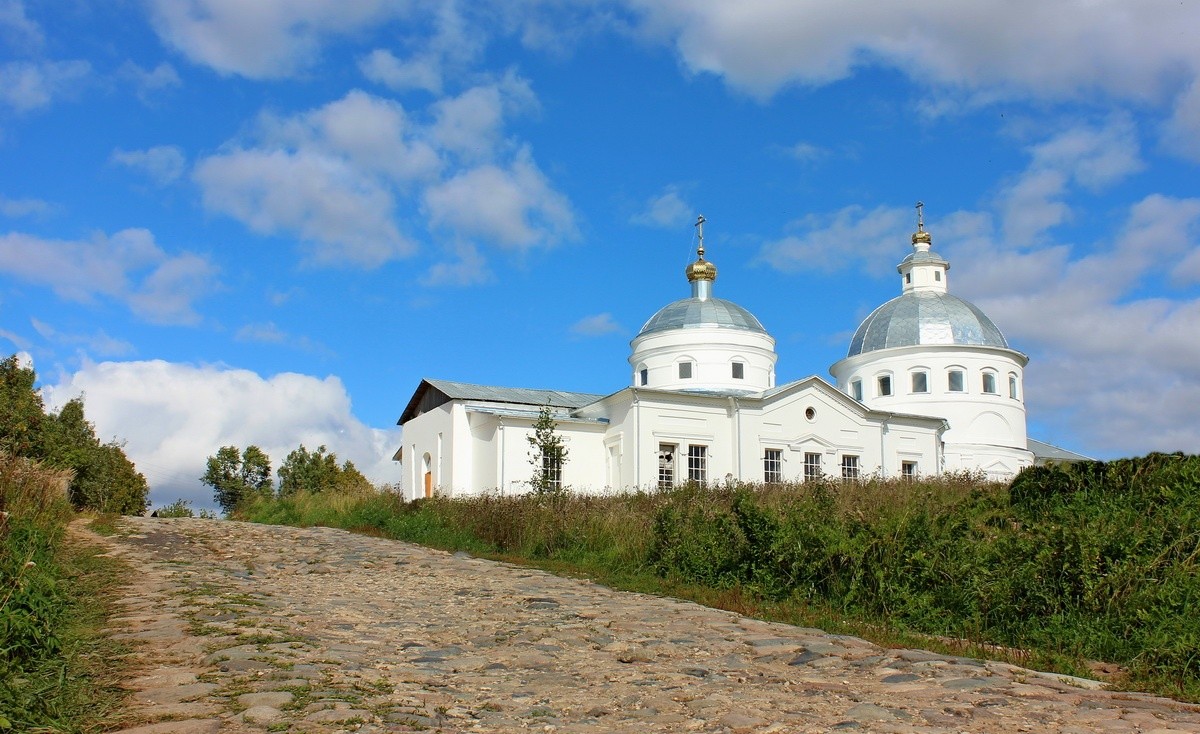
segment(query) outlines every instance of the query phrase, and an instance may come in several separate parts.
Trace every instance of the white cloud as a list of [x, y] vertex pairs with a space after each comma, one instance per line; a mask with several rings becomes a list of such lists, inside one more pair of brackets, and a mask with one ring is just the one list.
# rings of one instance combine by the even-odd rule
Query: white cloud
[[260, 234], [274, 234], [293, 229], [313, 244], [313, 259], [323, 263], [349, 263], [372, 267], [414, 250], [412, 243], [400, 233], [394, 222], [394, 201], [388, 189], [356, 170], [343, 159], [308, 151], [235, 150], [210, 157], [200, 162], [194, 172], [194, 179], [202, 187], [205, 208], [231, 215]]
[[359, 61], [359, 67], [366, 78], [396, 91], [402, 91], [410, 89], [422, 89], [438, 95], [442, 92], [443, 83], [441, 69], [437, 59], [426, 56], [403, 61], [386, 49], [375, 49]]
[[307, 336], [296, 336], [288, 333], [279, 328], [274, 322], [261, 322], [243, 325], [235, 334], [235, 340], [243, 342], [252, 342], [285, 346], [324, 356], [332, 356], [332, 352], [325, 346]]
[[0, 0], [0, 38], [9, 44], [13, 48], [24, 48], [31, 49], [39, 47], [44, 39], [40, 27], [26, 16], [24, 6], [21, 0]]
[[126, 441], [125, 451], [151, 483], [151, 501], [157, 506], [181, 498], [190, 499], [196, 507], [213, 507], [212, 490], [199, 482], [207, 458], [223, 445], [258, 445], [271, 456], [273, 469], [277, 469], [289, 452], [302, 443], [311, 449], [324, 444], [342, 460], [352, 460], [368, 477], [377, 482], [397, 482], [400, 473], [390, 458], [399, 444], [399, 429], [370, 429], [353, 415], [350, 397], [338, 377], [319, 378], [295, 373], [283, 373], [265, 378], [251, 371], [211, 365], [195, 365], [156, 361], [86, 363], [79, 371], [44, 389], [48, 405], [55, 408], [84, 393], [86, 412], [102, 438], [118, 437]]
[[683, 199], [680, 189], [677, 185], [668, 185], [660, 194], [650, 199], [643, 210], [630, 218], [633, 223], [651, 227], [670, 228], [683, 226], [689, 222], [694, 213], [693, 208]]
[[442, 99], [432, 106], [436, 120], [430, 130], [431, 137], [441, 148], [455, 153], [468, 160], [490, 159], [500, 141], [505, 115], [536, 108], [538, 102], [527, 81], [510, 72], [497, 83], [472, 87], [456, 97]]
[[522, 250], [541, 245], [552, 245], [564, 239], [576, 236], [574, 216], [566, 198], [552, 189], [526, 149], [520, 150], [509, 166], [485, 165], [470, 169], [426, 190], [424, 200], [434, 227], [446, 227], [462, 235], [485, 237], [505, 247]]
[[28, 216], [41, 216], [50, 213], [54, 208], [50, 203], [41, 200], [29, 198], [12, 199], [0, 195], [0, 215], [12, 218]]
[[48, 106], [57, 98], [74, 92], [91, 72], [91, 67], [86, 61], [15, 61], [0, 65], [0, 101], [20, 112], [27, 112]]
[[814, 163], [826, 157], [830, 153], [826, 149], [804, 141], [800, 141], [784, 149], [785, 153], [791, 157], [802, 163]]
[[604, 312], [582, 318], [570, 327], [569, 332], [575, 336], [586, 337], [593, 337], [622, 332], [623, 328], [614, 319], [611, 313]]
[[90, 355], [100, 357], [117, 357], [131, 355], [135, 350], [132, 344], [126, 341], [112, 337], [101, 329], [92, 334], [78, 334], [64, 333], [59, 331], [49, 324], [37, 319], [31, 319], [31, 325], [43, 338], [53, 343], [76, 346], [86, 349]]
[[258, 0], [250, 3], [233, 0], [150, 0], [152, 19], [159, 36], [194, 62], [206, 65], [223, 74], [235, 74], [257, 79], [284, 77], [309, 67], [318, 60], [321, 46], [329, 37], [353, 33], [381, 21], [409, 13], [410, 3], [387, 0]]
[[159, 185], [166, 185], [178, 179], [183, 173], [186, 167], [186, 159], [181, 149], [176, 146], [162, 145], [143, 150], [129, 150], [115, 149], [109, 158], [113, 162], [143, 172]]
[[476, 247], [470, 244], [461, 244], [453, 248], [454, 260], [436, 263], [429, 269], [423, 281], [426, 285], [435, 286], [442, 285], [467, 286], [489, 282], [493, 279], [485, 259]]
[[1143, 169], [1136, 129], [1127, 117], [1117, 117], [1100, 126], [1079, 125], [1061, 132], [1050, 139], [1030, 148], [1031, 161], [1027, 169], [1005, 188], [1000, 195], [1006, 238], [1011, 243], [1025, 246], [1035, 241], [1046, 231], [1069, 220], [1073, 213], [1065, 200], [1070, 185], [1074, 184], [1093, 192], [1101, 190]]
[[21, 233], [0, 234], [0, 271], [32, 283], [51, 288], [60, 298], [87, 303], [103, 296], [122, 303], [142, 319], [156, 323], [188, 324], [200, 319], [193, 307], [194, 301], [210, 292], [215, 286], [216, 268], [206, 259], [190, 253], [169, 255], [156, 244], [152, 233], [143, 229], [126, 229], [109, 236], [98, 234], [89, 240], [51, 240]]
[[763, 244], [758, 255], [759, 260], [782, 272], [801, 272], [811, 270], [831, 272], [854, 266], [860, 267], [876, 275], [883, 275], [895, 262], [898, 243], [903, 243], [915, 226], [915, 212], [910, 209], [882, 206], [869, 210], [854, 204], [829, 215], [808, 215], [789, 224], [788, 229], [797, 232]]
[[181, 86], [182, 80], [176, 70], [170, 63], [162, 62], [152, 69], [145, 69], [132, 62], [126, 62], [121, 67], [118, 73], [122, 77], [130, 81], [134, 85], [138, 98], [144, 103], [150, 103], [158, 93], [164, 90]]

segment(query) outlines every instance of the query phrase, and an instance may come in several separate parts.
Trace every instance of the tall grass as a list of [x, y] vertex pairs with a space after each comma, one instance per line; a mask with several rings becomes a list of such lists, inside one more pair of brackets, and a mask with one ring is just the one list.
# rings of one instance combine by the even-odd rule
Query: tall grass
[[298, 495], [279, 500], [262, 500], [244, 510], [255, 521], [343, 527], [431, 545], [551, 564], [636, 588], [678, 593], [751, 613], [767, 611], [786, 618], [827, 619], [898, 640], [914, 634], [966, 640], [987, 648], [1028, 650], [1038, 665], [1056, 659], [1077, 673], [1088, 659], [1123, 665], [1126, 685], [1200, 701], [1200, 579], [1200, 456], [1153, 455], [1140, 459], [1027, 470], [1010, 487], [965, 474], [923, 480], [818, 481], [795, 485], [686, 486], [663, 492], [601, 496], [432, 498], [408, 502], [386, 492], [345, 495]]
[[103, 600], [113, 568], [110, 559], [98, 559], [95, 552], [65, 545], [66, 524], [75, 516], [65, 493], [72, 472], [46, 468], [36, 462], [0, 452], [0, 731], [91, 731], [119, 698], [103, 655], [109, 655], [115, 647], [101, 638], [99, 630], [103, 622]]

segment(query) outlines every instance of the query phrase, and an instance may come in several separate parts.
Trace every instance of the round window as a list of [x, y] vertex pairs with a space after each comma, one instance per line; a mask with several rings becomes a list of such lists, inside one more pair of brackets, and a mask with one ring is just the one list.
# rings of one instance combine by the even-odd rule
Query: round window
[[807, 420], [812, 421], [816, 418], [816, 410], [812, 407], [808, 407], [805, 412], [805, 416]]

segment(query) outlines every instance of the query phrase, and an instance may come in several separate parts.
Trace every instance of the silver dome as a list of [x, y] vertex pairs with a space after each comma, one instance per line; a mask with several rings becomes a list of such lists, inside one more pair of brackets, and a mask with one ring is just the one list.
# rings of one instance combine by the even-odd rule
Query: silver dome
[[766, 333], [765, 327], [750, 312], [733, 302], [717, 298], [702, 298], [692, 297], [678, 300], [667, 305], [661, 309], [645, 323], [639, 332], [639, 336], [654, 332], [684, 328], [719, 327]]
[[971, 303], [947, 293], [923, 291], [910, 291], [883, 304], [864, 320], [855, 333], [848, 352], [848, 357], [880, 349], [917, 345], [951, 344], [958, 345], [975, 345], [1008, 348], [1008, 343], [998, 327], [979, 309]]

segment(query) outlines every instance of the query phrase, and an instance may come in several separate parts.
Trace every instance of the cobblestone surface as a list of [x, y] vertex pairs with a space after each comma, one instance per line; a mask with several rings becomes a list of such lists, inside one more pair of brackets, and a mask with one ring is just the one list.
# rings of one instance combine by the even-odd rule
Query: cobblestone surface
[[323, 528], [300, 529], [210, 520], [137, 518], [124, 521], [124, 532], [104, 541], [135, 565], [139, 579], [127, 592], [119, 635], [142, 643], [143, 668], [132, 681], [132, 719], [143, 723], [122, 734], [212, 734], [218, 732], [402, 732], [427, 730], [447, 732], [885, 732], [923, 734], [971, 732], [1123, 732], [1200, 734], [1200, 708], [1150, 696], [1103, 691], [1096, 682], [1039, 673], [1007, 665], [917, 651], [881, 648], [860, 639], [760, 621], [671, 599], [628, 593], [506, 564]]

